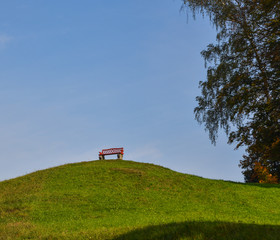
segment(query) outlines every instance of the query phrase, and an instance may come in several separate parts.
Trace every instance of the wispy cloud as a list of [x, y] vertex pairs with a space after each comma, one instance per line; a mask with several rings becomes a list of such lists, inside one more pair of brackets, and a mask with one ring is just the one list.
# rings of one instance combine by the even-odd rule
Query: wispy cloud
[[9, 42], [10, 43], [13, 39], [14, 38], [6, 34], [0, 34], [0, 48], [5, 48]]

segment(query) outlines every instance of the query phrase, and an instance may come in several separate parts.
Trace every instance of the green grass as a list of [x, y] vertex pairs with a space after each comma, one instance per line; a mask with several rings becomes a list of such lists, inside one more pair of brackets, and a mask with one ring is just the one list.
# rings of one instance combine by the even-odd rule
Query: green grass
[[105, 160], [70, 164], [32, 173], [18, 178], [0, 182], [0, 239], [119, 239], [234, 239], [280, 239], [280, 185], [253, 184], [245, 184], [208, 179], [176, 172], [156, 165], [117, 160]]

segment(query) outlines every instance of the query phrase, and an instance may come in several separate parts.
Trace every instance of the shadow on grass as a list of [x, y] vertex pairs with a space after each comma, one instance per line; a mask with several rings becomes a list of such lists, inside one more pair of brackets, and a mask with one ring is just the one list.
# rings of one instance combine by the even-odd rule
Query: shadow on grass
[[155, 240], [157, 239], [162, 240], [185, 239], [210, 240], [275, 240], [280, 239], [280, 226], [265, 225], [249, 224], [238, 223], [218, 222], [183, 222], [181, 223], [173, 223], [146, 227], [134, 230], [114, 238], [114, 240], [138, 240], [142, 239], [149, 240]]
[[[228, 181], [223, 181], [225, 182], [236, 185], [243, 186], [261, 187], [262, 188], [276, 188], [280, 189], [280, 184], [276, 184], [260, 183], [244, 183], [240, 182]], [[218, 181], [222, 181], [224, 180], [220, 180]]]
[[276, 188], [280, 189], [280, 184], [270, 184], [256, 183], [245, 183], [250, 186], [254, 186], [264, 188]]

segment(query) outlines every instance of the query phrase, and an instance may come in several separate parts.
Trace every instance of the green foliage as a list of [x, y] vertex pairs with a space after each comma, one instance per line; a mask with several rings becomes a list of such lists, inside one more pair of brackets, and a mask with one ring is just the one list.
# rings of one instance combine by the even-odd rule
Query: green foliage
[[244, 170], [245, 180], [249, 181], [252, 177], [255, 162], [259, 162], [280, 179], [280, 10], [280, 1], [262, 0], [184, 0], [183, 5], [191, 9], [194, 14], [198, 12], [208, 15], [218, 31], [216, 44], [211, 44], [202, 53], [206, 63], [210, 65], [207, 72], [207, 80], [199, 83], [203, 93], [197, 97], [198, 105], [195, 109], [195, 115], [198, 122], [205, 124], [205, 128], [209, 133], [212, 143], [216, 142], [217, 135], [220, 128], [224, 129], [229, 138], [229, 143], [237, 142], [237, 147], [246, 146], [247, 154], [240, 163]]
[[[0, 182], [0, 239], [117, 239], [262, 239], [261, 236], [268, 236], [268, 239], [277, 239], [280, 231], [280, 217], [279, 200], [280, 190], [279, 185], [261, 184], [263, 185], [245, 184], [206, 179], [190, 175], [178, 173], [156, 165], [117, 160], [106, 160], [71, 164], [36, 172], [16, 179]], [[233, 234], [236, 229], [238, 233]]]

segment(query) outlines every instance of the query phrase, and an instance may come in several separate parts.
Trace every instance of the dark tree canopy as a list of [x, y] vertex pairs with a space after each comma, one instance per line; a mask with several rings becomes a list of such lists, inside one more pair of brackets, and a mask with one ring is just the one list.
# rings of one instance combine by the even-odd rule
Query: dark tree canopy
[[270, 175], [280, 179], [280, 0], [184, 0], [182, 6], [192, 10], [193, 14], [200, 13], [210, 17], [211, 22], [217, 27], [217, 43], [208, 45], [207, 49], [201, 52], [208, 67], [206, 81], [200, 82], [201, 96], [197, 97], [198, 105], [194, 110], [197, 121], [205, 125], [212, 143], [215, 143], [220, 128], [225, 130], [229, 143], [236, 143], [236, 148], [246, 146], [246, 154], [240, 162], [240, 166], [244, 169], [243, 173], [246, 181], [252, 181], [256, 182], [265, 181], [257, 174], [256, 167], [262, 165]]

